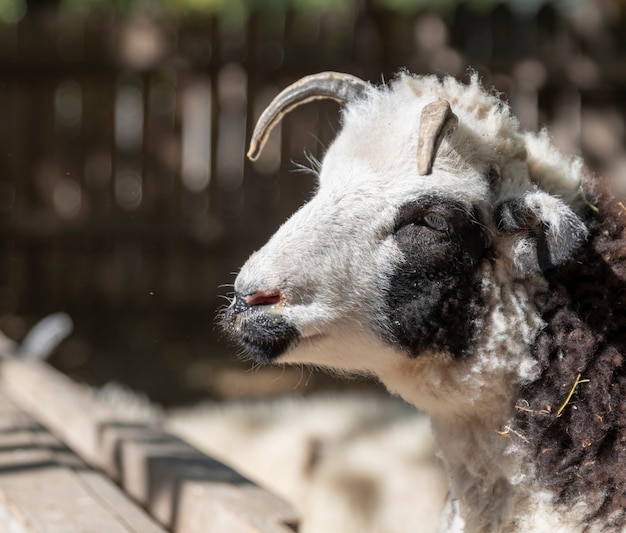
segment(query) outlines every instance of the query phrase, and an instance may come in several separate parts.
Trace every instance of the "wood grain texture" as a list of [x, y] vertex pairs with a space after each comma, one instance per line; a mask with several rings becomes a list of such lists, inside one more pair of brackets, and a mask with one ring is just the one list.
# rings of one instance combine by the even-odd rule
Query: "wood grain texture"
[[[286, 502], [255, 485], [229, 467], [203, 454], [184, 441], [166, 433], [156, 426], [120, 422], [84, 388], [44, 363], [23, 361], [7, 358], [0, 362], [0, 391], [31, 417], [29, 424], [38, 426], [33, 420], [40, 422], [91, 466], [104, 472], [119, 484], [130, 497], [141, 504], [162, 526], [176, 533], [244, 533], [291, 533], [297, 530], [298, 517]], [[94, 471], [87, 469], [90, 473], [81, 475], [82, 483], [101, 493], [101, 499], [112, 498], [114, 508], [125, 516], [124, 507], [132, 504], [129, 500], [117, 501], [102, 478], [93, 478]], [[48, 479], [37, 472], [41, 492], [52, 492], [57, 479]], [[45, 470], [50, 459], [36, 454], [29, 461]], [[88, 518], [95, 521], [82, 531], [97, 532], [97, 516], [89, 514]], [[15, 450], [19, 443], [8, 443], [2, 449]], [[68, 452], [68, 461], [79, 461], [77, 457]], [[8, 469], [16, 462], [9, 457], [6, 461]], [[148, 529], [120, 529], [124, 531], [152, 531]], [[46, 431], [45, 439], [56, 439]], [[110, 528], [101, 531], [114, 532], [118, 530]], [[22, 509], [21, 499], [16, 508]]]

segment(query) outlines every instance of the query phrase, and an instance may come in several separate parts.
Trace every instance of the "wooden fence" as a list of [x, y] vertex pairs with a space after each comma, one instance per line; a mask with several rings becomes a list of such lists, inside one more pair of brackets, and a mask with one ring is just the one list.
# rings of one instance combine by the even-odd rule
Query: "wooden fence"
[[402, 66], [416, 72], [450, 73], [466, 77], [469, 64], [508, 99], [524, 125], [532, 130], [549, 123], [557, 142], [568, 151], [582, 151], [594, 168], [619, 170], [624, 164], [626, 62], [625, 17], [623, 4], [602, 2], [586, 11], [562, 14], [550, 2], [535, 13], [516, 13], [504, 4], [487, 13], [474, 12], [464, 5], [442, 14], [431, 11], [399, 13], [376, 9], [366, 2], [352, 12], [312, 13], [295, 11], [252, 13], [237, 23], [225, 17], [173, 18], [137, 14], [121, 17], [108, 14], [81, 16], [50, 12], [33, 13], [17, 24], [0, 27], [0, 328], [11, 329], [4, 318], [20, 314], [38, 315], [62, 308], [76, 315], [95, 308], [153, 308], [198, 310], [210, 316], [218, 305], [219, 285], [232, 281], [231, 272], [313, 191], [313, 177], [294, 170], [293, 161], [306, 164], [305, 152], [319, 158], [338, 126], [336, 104], [323, 102], [296, 110], [274, 133], [260, 161], [253, 165], [243, 157], [254, 120], [277, 91], [300, 76], [323, 70], [348, 71], [375, 82], [389, 79]]

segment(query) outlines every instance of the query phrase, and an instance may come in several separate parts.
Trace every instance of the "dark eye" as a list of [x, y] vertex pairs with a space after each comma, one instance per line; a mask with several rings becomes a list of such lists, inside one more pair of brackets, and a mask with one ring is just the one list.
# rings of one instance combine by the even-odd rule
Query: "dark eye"
[[424, 221], [427, 226], [434, 230], [442, 232], [448, 230], [448, 224], [445, 218], [440, 215], [433, 213], [429, 213], [424, 216]]

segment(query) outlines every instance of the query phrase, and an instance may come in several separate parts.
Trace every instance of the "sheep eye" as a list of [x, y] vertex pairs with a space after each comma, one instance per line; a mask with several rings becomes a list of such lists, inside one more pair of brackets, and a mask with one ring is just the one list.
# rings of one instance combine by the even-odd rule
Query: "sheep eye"
[[433, 213], [429, 213], [424, 216], [424, 221], [427, 226], [434, 230], [439, 231], [446, 231], [449, 227], [447, 222], [445, 218], [439, 215]]

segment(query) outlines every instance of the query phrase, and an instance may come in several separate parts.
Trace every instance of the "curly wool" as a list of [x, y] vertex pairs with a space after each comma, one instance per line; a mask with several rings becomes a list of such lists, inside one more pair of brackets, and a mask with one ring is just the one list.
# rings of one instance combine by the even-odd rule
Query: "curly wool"
[[[541, 378], [522, 388], [517, 404], [516, 425], [534, 447], [536, 458], [536, 474], [543, 484], [555, 491], [558, 501], [569, 506], [583, 500], [590, 510], [589, 520], [602, 519], [607, 530], [620, 530], [626, 523], [626, 369], [623, 361], [626, 347], [626, 209], [623, 204], [608, 194], [606, 184], [586, 179], [585, 186], [587, 198], [599, 209], [590, 216], [590, 238], [577, 257], [566, 266], [545, 274], [551, 289], [538, 297], [537, 304], [547, 325], [537, 337], [533, 352], [541, 370]], [[597, 488], [597, 494], [590, 497], [590, 488]], [[573, 396], [565, 401], [575, 385]], [[575, 386], [579, 373], [581, 381]]]

